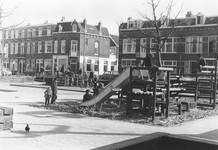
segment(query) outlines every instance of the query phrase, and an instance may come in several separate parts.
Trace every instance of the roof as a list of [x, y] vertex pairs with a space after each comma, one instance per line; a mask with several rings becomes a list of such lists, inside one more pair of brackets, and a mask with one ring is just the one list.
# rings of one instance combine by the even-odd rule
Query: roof
[[[80, 32], [84, 32], [85, 28], [84, 27], [84, 22], [78, 22], [74, 20], [75, 21], [62, 22], [58, 22], [56, 28], [55, 27], [55, 32], [59, 32], [59, 25], [63, 26], [62, 27], [62, 32], [67, 32], [72, 31], [72, 24], [77, 24], [77, 31]], [[98, 25], [94, 25], [86, 24], [86, 33], [99, 35], [108, 36], [109, 36], [109, 32], [107, 28], [105, 27], [101, 27], [101, 35], [99, 31], [100, 31], [100, 30]]]
[[119, 44], [119, 36], [115, 35], [110, 35], [111, 39], [110, 42], [110, 46], [118, 46]]

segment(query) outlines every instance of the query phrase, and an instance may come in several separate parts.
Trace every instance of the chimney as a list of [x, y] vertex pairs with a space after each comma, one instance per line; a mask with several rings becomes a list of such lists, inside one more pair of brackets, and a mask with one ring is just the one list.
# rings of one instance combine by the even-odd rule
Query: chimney
[[98, 25], [99, 33], [100, 34], [102, 34], [102, 23], [99, 21]]
[[85, 17], [83, 21], [84, 29], [86, 32], [87, 21]]
[[188, 11], [186, 15], [186, 17], [192, 17], [192, 15], [191, 11]]
[[61, 21], [65, 21], [65, 17], [63, 15]]

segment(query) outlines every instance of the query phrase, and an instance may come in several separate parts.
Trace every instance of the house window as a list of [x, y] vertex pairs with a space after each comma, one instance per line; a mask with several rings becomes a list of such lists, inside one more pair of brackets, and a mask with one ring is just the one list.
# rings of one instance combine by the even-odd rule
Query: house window
[[11, 30], [11, 39], [14, 39], [14, 30]]
[[166, 61], [162, 61], [163, 67], [169, 68], [173, 68], [173, 73], [177, 73], [177, 61], [174, 61], [168, 60]]
[[77, 40], [71, 40], [71, 52], [75, 52], [73, 53], [77, 52], [77, 42], [78, 44]]
[[8, 31], [5, 31], [5, 39], [8, 39]]
[[143, 38], [141, 39], [140, 40], [140, 52], [142, 53], [146, 53], [146, 47], [147, 41], [146, 43], [147, 39]]
[[109, 53], [110, 51], [110, 55], [116, 55], [116, 48], [110, 48]]
[[36, 68], [39, 73], [41, 69], [41, 67], [43, 64], [43, 59], [36, 59]]
[[123, 39], [123, 53], [135, 53], [136, 49], [136, 39]]
[[123, 59], [121, 63], [121, 66], [124, 67], [132, 66], [136, 66], [136, 60], [132, 59]]
[[9, 59], [5, 59], [4, 62], [4, 66], [5, 68], [9, 68]]
[[15, 30], [15, 38], [19, 38], [20, 37], [19, 32], [19, 30]]
[[86, 63], [87, 69], [87, 71], [91, 71], [91, 60], [87, 60], [87, 65]]
[[11, 46], [10, 49], [10, 54], [14, 54], [14, 43], [11, 43], [10, 46]]
[[73, 32], [77, 32], [77, 25], [75, 24], [73, 24], [72, 29]]
[[108, 65], [108, 61], [104, 61], [104, 68], [103, 69], [104, 71], [108, 71], [108, 67], [107, 69]]
[[15, 54], [18, 54], [18, 43], [15, 43]]
[[40, 40], [38, 43], [38, 53], [42, 53], [42, 42]]
[[31, 37], [32, 34], [31, 29], [28, 29], [27, 32], [27, 37]]
[[30, 43], [27, 43], [27, 54], [30, 54]]
[[30, 59], [26, 59], [26, 71], [29, 71], [31, 69], [30, 62], [31, 60]]
[[61, 53], [65, 53], [66, 51], [66, 40], [61, 40]]
[[63, 27], [59, 24], [58, 29], [59, 27], [59, 31], [57, 32], [62, 32]]
[[99, 42], [95, 42], [94, 45], [95, 50], [94, 54], [97, 55], [99, 55]]
[[177, 49], [174, 49], [174, 41], [175, 43], [174, 38], [168, 38], [165, 42], [165, 43], [161, 51], [164, 53], [173, 53], [177, 52], [175, 50]]
[[21, 43], [20, 54], [23, 55], [24, 53], [24, 43]]
[[21, 33], [21, 37], [24, 38], [25, 38], [25, 30], [22, 30]]
[[42, 35], [42, 28], [39, 28], [38, 31], [38, 36], [41, 37]]
[[36, 32], [34, 28], [32, 30], [32, 37], [35, 37], [36, 36]]
[[35, 54], [35, 43], [33, 41], [31, 48], [31, 54]]
[[51, 69], [52, 64], [51, 66], [52, 62], [52, 59], [44, 59], [44, 65], [45, 71], [51, 71], [52, 67]]
[[153, 38], [151, 38], [150, 41], [150, 52], [152, 53], [156, 53], [156, 49], [157, 47], [156, 46], [157, 44], [155, 39]]
[[[99, 69], [99, 60], [95, 60], [94, 65], [94, 71], [98, 71]], [[87, 69], [87, 71], [88, 71], [88, 70]], [[90, 71], [90, 70], [89, 69], [89, 71]]]
[[35, 70], [36, 68], [35, 69], [36, 62], [35, 64], [35, 59], [31, 59], [31, 70]]
[[186, 48], [185, 52], [188, 53], [202, 53], [203, 43], [203, 37], [186, 37]]
[[115, 69], [116, 61], [112, 61], [111, 64], [111, 71], [115, 71]]
[[209, 47], [208, 50], [209, 48], [209, 53], [212, 53], [216, 52], [216, 37], [215, 36], [211, 36], [210, 38], [209, 36], [209, 44], [208, 42]]
[[49, 27], [51, 26], [47, 27], [47, 36], [51, 36], [51, 27]]
[[9, 47], [8, 43], [5, 43], [6, 54], [10, 53], [8, 51]]
[[52, 51], [52, 41], [45, 41], [45, 53], [51, 53]]
[[55, 40], [54, 43], [54, 53], [57, 53], [58, 51], [58, 40]]

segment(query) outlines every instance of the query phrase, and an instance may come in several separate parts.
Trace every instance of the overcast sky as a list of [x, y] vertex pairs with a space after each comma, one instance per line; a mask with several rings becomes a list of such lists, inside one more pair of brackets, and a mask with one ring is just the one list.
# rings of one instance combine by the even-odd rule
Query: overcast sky
[[[85, 17], [87, 19], [87, 23], [93, 25], [97, 25], [100, 20], [103, 26], [109, 29], [110, 34], [118, 34], [118, 24], [122, 22], [126, 22], [127, 18], [130, 17], [136, 19], [140, 18], [139, 12], [149, 14], [150, 12], [147, 2], [148, 0], [1, 0], [2, 4], [3, 12], [8, 12], [16, 7], [15, 13], [9, 17], [2, 19], [3, 27], [16, 24], [21, 22], [25, 20], [22, 26], [27, 25], [29, 22], [31, 25], [38, 24], [43, 24], [47, 19], [49, 23], [56, 23], [60, 21], [63, 15], [67, 21], [72, 21], [75, 19], [81, 23]], [[218, 10], [217, 8], [218, 4], [218, 0], [174, 0], [173, 12], [175, 15], [183, 4], [182, 11], [179, 17], [184, 17], [187, 11], [192, 11], [192, 14], [197, 14], [199, 11], [207, 16], [218, 16]], [[164, 6], [162, 7], [160, 8], [160, 12], [166, 7], [164, 7], [168, 0], [162, 0], [160, 6]]]

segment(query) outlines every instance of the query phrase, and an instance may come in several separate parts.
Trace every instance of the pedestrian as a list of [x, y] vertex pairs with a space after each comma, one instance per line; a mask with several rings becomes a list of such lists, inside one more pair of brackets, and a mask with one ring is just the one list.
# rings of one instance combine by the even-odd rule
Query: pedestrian
[[99, 82], [97, 87], [93, 89], [94, 91], [94, 96], [96, 96], [101, 93], [104, 89], [104, 84], [100, 82]]
[[88, 101], [89, 100], [93, 98], [93, 95], [91, 94], [89, 89], [88, 88], [85, 92], [84, 96], [83, 97], [83, 101], [82, 102]]
[[200, 73], [202, 71], [201, 67], [206, 65], [206, 62], [202, 55], [203, 54], [197, 54], [197, 69]]
[[92, 68], [89, 75], [89, 83], [90, 87], [93, 87], [94, 72], [93, 73]]
[[79, 75], [82, 75], [82, 69], [80, 67], [79, 71]]
[[65, 67], [66, 66], [62, 65], [61, 70], [62, 75], [65, 75]]
[[44, 94], [45, 102], [45, 106], [49, 106], [50, 100], [50, 99], [52, 95], [51, 87], [49, 87], [45, 90]]
[[57, 78], [54, 78], [54, 82], [53, 80], [51, 87], [52, 91], [52, 95], [51, 104], [55, 104], [56, 103], [57, 95]]
[[88, 86], [88, 76], [86, 72], [85, 71], [83, 75], [84, 83], [84, 87], [87, 88]]
[[[153, 53], [149, 53], [148, 56], [147, 54], [145, 58], [144, 58], [142, 66], [149, 67], [155, 67], [157, 66], [152, 64], [152, 59], [154, 58], [154, 54]], [[153, 70], [149, 70], [149, 73], [152, 78], [154, 75], [154, 71]]]

